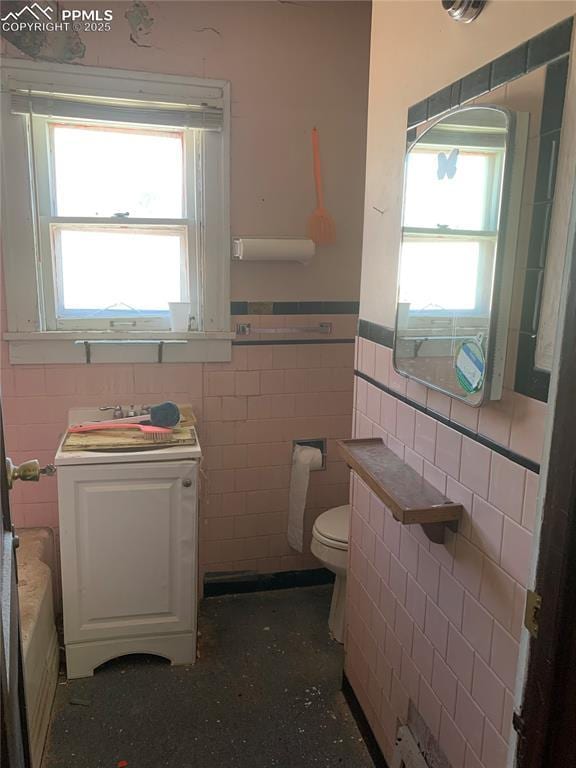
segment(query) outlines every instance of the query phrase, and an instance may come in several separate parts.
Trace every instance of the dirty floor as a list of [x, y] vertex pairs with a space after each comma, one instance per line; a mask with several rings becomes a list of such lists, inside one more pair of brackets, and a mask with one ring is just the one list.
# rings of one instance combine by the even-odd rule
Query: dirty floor
[[260, 768], [372, 768], [372, 763], [340, 691], [342, 649], [328, 637], [327, 623], [331, 586], [305, 588], [212, 598], [202, 602], [200, 614], [200, 657], [195, 667], [173, 667], [153, 657], [126, 657], [102, 666], [92, 678], [60, 683], [58, 687], [54, 715], [43, 768]]

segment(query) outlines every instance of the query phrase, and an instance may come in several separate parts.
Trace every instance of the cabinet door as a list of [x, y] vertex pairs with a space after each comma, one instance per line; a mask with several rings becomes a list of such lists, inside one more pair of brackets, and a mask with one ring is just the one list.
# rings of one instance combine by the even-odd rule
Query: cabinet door
[[196, 628], [197, 462], [189, 461], [67, 467], [58, 469], [65, 636], [66, 643], [192, 631]]

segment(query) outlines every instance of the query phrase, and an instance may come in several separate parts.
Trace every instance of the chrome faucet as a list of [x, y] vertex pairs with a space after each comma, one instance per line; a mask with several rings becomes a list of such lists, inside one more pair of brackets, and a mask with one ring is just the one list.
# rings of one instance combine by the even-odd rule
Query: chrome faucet
[[113, 419], [123, 418], [124, 415], [123, 410], [121, 405], [117, 405], [113, 406], [106, 406], [98, 408], [101, 411], [108, 411], [113, 410]]

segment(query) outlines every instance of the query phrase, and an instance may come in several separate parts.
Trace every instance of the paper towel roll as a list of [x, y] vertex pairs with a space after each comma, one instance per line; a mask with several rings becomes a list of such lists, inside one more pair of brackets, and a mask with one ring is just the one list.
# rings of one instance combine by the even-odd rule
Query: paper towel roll
[[308, 239], [282, 238], [240, 238], [233, 241], [233, 259], [245, 261], [295, 261], [305, 264], [309, 263], [315, 252], [315, 246], [313, 241]]
[[295, 445], [293, 455], [290, 486], [288, 526], [288, 541], [291, 547], [299, 552], [303, 552], [303, 539], [304, 517], [310, 472], [313, 469], [321, 469], [323, 460], [322, 453], [318, 448], [307, 446]]

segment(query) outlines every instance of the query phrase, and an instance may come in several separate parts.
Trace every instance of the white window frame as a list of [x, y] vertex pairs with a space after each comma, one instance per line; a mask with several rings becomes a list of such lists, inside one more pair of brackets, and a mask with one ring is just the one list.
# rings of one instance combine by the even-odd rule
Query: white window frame
[[410, 309], [410, 317], [412, 323], [417, 325], [420, 318], [452, 318], [456, 313], [459, 318], [477, 319], [483, 323], [490, 311], [492, 274], [496, 257], [497, 233], [461, 233], [455, 232], [444, 235], [440, 234], [431, 234], [413, 229], [404, 229], [403, 234], [402, 246], [405, 242], [419, 242], [436, 243], [444, 241], [453, 243], [470, 242], [478, 244], [479, 248], [479, 259], [475, 302], [474, 307], [466, 309], [459, 307], [444, 309], [436, 308]]
[[[197, 230], [202, 210], [202, 188], [197, 182], [197, 174], [201, 174], [204, 156], [202, 132], [194, 129], [176, 131], [183, 137], [183, 156], [185, 211], [180, 219], [77, 217], [59, 216], [55, 214], [55, 159], [53, 149], [53, 123], [66, 124], [65, 120], [31, 116], [31, 133], [33, 138], [35, 179], [38, 213], [40, 287], [43, 295], [45, 321], [47, 330], [95, 330], [133, 327], [142, 330], [169, 330], [168, 315], [151, 314], [109, 317], [105, 319], [73, 317], [66, 317], [57, 312], [61, 305], [58, 250], [53, 233], [53, 225], [67, 225], [84, 229], [113, 230], [132, 229], [139, 227], [141, 231], [173, 231], [185, 227], [185, 245], [182, 256], [185, 293], [179, 300], [191, 302], [191, 315], [196, 321], [200, 320], [201, 287], [199, 280], [199, 246]], [[106, 125], [113, 128], [133, 127], [111, 122]], [[91, 125], [88, 121], [82, 121], [81, 126]], [[132, 126], [145, 130], [148, 126]]]
[[[434, 309], [411, 310], [411, 325], [418, 325], [420, 318], [431, 317], [436, 318], [451, 317], [456, 313], [462, 318], [466, 317], [473, 323], [475, 318], [482, 320], [490, 314], [491, 290], [491, 279], [487, 281], [483, 278], [487, 275], [491, 276], [495, 263], [499, 223], [498, 219], [502, 191], [505, 151], [495, 151], [489, 147], [465, 147], [489, 157], [489, 183], [486, 190], [486, 199], [488, 203], [485, 207], [483, 228], [478, 230], [458, 230], [430, 229], [414, 227], [402, 227], [403, 241], [440, 242], [444, 240], [453, 242], [472, 241], [480, 245], [480, 263], [475, 306], [471, 309], [453, 308], [448, 310]], [[415, 151], [432, 154], [445, 150], [445, 145], [437, 143], [422, 144]]]
[[[4, 59], [2, 66], [2, 210], [2, 241], [8, 326], [4, 338], [10, 341], [11, 362], [82, 362], [85, 358], [82, 346], [74, 343], [80, 341], [150, 341], [151, 345], [123, 346], [114, 350], [98, 346], [98, 360], [157, 360], [155, 343], [162, 340], [185, 342], [166, 348], [163, 360], [222, 360], [230, 358], [230, 252], [231, 244], [229, 218], [230, 108], [230, 87], [227, 81], [193, 78], [68, 65], [47, 64], [15, 59]], [[46, 254], [51, 253], [50, 222], [55, 220], [50, 209], [50, 153], [45, 131], [49, 118], [17, 115], [11, 113], [11, 91], [15, 89], [73, 94], [120, 99], [185, 104], [203, 103], [222, 109], [223, 121], [221, 131], [185, 130], [186, 156], [195, 158], [196, 172], [186, 171], [190, 209], [186, 211], [189, 258], [190, 298], [198, 329], [185, 333], [170, 332], [165, 321], [140, 324], [131, 330], [110, 327], [109, 320], [97, 328], [93, 321], [56, 323], [52, 259], [46, 259]], [[174, 225], [174, 220], [129, 219], [130, 224], [142, 223], [145, 227]], [[97, 218], [93, 223], [121, 226], [122, 221]], [[31, 146], [34, 150], [38, 179], [34, 179]]]

